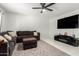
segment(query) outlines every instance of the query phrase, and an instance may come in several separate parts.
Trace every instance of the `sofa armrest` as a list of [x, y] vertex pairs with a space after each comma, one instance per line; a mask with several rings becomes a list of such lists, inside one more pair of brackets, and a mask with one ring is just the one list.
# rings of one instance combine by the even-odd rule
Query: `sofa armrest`
[[38, 40], [40, 40], [40, 32], [37, 32], [37, 36], [33, 36]]
[[40, 37], [40, 32], [38, 32], [38, 36]]
[[9, 43], [3, 43], [0, 47], [0, 56], [5, 56], [9, 55]]
[[3, 43], [0, 47], [0, 56], [8, 56], [12, 55], [13, 51], [15, 46], [14, 41], [8, 41], [7, 43]]

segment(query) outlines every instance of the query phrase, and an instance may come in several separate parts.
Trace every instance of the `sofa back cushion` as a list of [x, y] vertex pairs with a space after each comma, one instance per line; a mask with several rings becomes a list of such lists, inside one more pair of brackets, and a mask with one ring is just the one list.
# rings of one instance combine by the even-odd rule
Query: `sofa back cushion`
[[18, 31], [17, 34], [19, 36], [31, 35], [33, 35], [33, 31]]
[[6, 34], [4, 36], [7, 40], [11, 41], [9, 40], [12, 40], [12, 37]]

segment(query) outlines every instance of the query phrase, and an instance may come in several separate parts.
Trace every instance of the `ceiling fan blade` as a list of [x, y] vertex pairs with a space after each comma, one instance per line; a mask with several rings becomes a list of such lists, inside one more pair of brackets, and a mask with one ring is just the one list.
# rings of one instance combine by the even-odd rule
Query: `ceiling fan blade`
[[40, 7], [32, 7], [32, 9], [43, 9]]
[[51, 3], [45, 6], [45, 8], [46, 8], [56, 3]]
[[52, 9], [46, 8], [45, 7], [46, 10], [53, 11]]
[[43, 9], [45, 5], [45, 3], [40, 3], [42, 7]]

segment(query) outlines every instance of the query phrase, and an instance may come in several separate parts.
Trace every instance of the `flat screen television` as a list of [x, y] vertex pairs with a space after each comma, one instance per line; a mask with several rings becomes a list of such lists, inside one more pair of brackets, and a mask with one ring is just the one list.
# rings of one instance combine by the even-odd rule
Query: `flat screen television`
[[78, 15], [73, 15], [75, 16], [72, 16], [60, 19], [57, 21], [57, 28], [60, 29], [67, 29], [78, 28]]

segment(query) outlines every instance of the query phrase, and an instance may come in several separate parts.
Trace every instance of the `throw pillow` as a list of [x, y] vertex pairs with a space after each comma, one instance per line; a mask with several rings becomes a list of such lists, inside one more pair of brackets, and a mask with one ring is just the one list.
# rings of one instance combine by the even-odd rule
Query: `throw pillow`
[[34, 36], [38, 36], [37, 32], [34, 32]]
[[14, 32], [8, 32], [9, 35], [13, 37], [17, 37], [16, 33]]
[[12, 37], [6, 34], [4, 36], [7, 40], [11, 41], [9, 40], [12, 40]]

